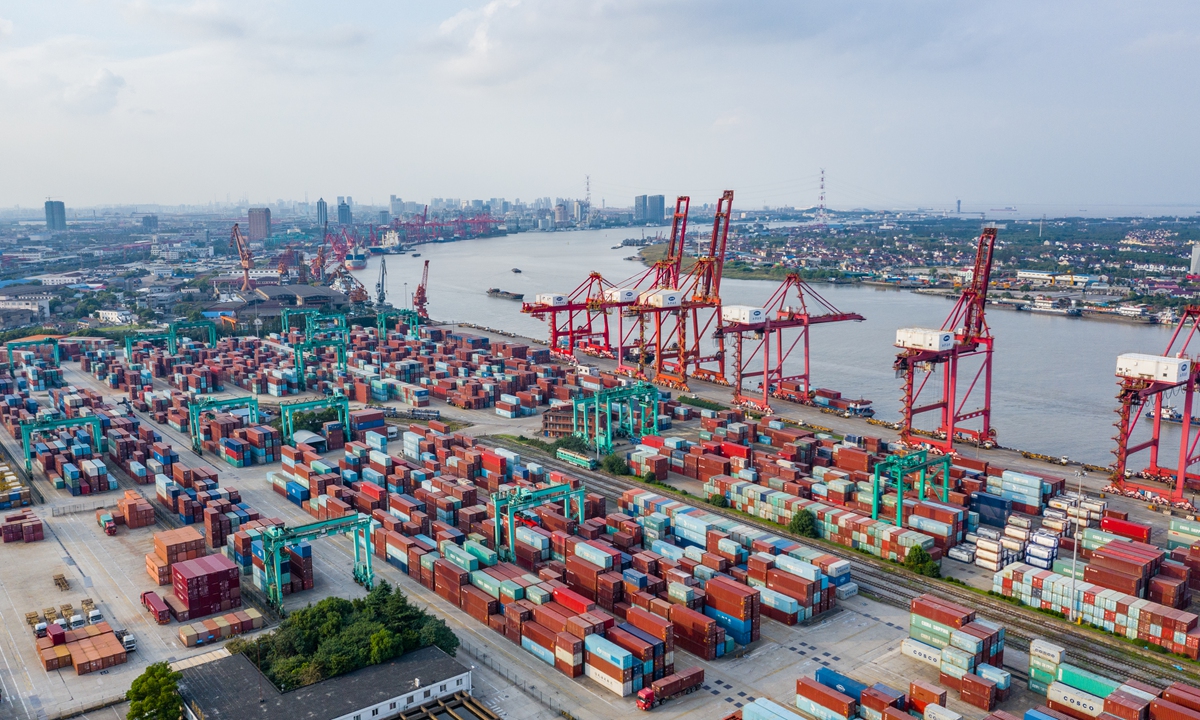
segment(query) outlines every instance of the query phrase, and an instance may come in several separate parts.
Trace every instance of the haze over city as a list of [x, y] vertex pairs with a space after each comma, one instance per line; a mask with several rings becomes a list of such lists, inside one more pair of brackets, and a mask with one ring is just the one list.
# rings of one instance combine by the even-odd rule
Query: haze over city
[[972, 211], [1011, 206], [1053, 215], [1103, 207], [1108, 212], [1172, 214], [1195, 203], [1200, 150], [1195, 132], [1199, 8], [1192, 3], [795, 3], [497, 1], [489, 3], [96, 2], [0, 3], [0, 150], [6, 171], [0, 179], [0, 206], [38, 207], [46, 197], [65, 198], [73, 207], [135, 203], [203, 203], [244, 197], [251, 203], [343, 193], [379, 205], [393, 192], [405, 198], [583, 196], [590, 175], [592, 201], [627, 206], [634, 194], [661, 192], [705, 196], [736, 186], [739, 206], [814, 205], [819, 168], [826, 167], [831, 208], [953, 208], [956, 198]]

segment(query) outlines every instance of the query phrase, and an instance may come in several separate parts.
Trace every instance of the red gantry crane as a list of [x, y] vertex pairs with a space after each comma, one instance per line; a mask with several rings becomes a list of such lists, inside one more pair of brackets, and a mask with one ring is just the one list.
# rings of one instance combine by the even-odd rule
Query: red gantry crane
[[413, 307], [416, 311], [419, 317], [425, 320], [429, 319], [428, 309], [427, 311], [428, 299], [427, 290], [428, 280], [429, 260], [425, 260], [423, 268], [422, 278], [414, 293], [412, 301]]
[[235, 223], [231, 232], [230, 247], [237, 250], [243, 275], [243, 283], [240, 291], [247, 292], [252, 290], [252, 286], [249, 273], [252, 268], [254, 263], [253, 256], [250, 250], [248, 241], [240, 234], [239, 224]]
[[[991, 390], [994, 341], [985, 318], [985, 307], [997, 230], [987, 226], [980, 235], [971, 279], [941, 329], [902, 328], [897, 331], [896, 346], [901, 348], [894, 365], [897, 376], [904, 378], [902, 403], [901, 440], [908, 443], [926, 443], [945, 453], [952, 453], [955, 439], [965, 438], [984, 447], [994, 443], [996, 433], [991, 424]], [[914, 428], [914, 420], [919, 414], [938, 410], [940, 416], [937, 430], [929, 434]], [[919, 404], [923, 390], [941, 368], [941, 398], [923, 405]], [[978, 418], [982, 426], [977, 429], [959, 427], [959, 423]], [[970, 410], [964, 409], [973, 396], [982, 396], [982, 404]], [[960, 369], [969, 380], [964, 390], [959, 381]], [[973, 376], [969, 375], [968, 363], [978, 366]]]
[[[1185, 487], [1200, 483], [1200, 475], [1188, 471], [1200, 458], [1196, 453], [1200, 432], [1193, 433], [1193, 402], [1200, 370], [1194, 358], [1186, 354], [1200, 323], [1200, 305], [1187, 306], [1163, 354], [1159, 356], [1129, 353], [1118, 356], [1116, 372], [1120, 389], [1118, 395], [1116, 448], [1112, 474], [1113, 489], [1125, 495], [1155, 501], [1162, 498], [1163, 489], [1140, 485], [1131, 480], [1135, 474], [1128, 469], [1129, 457], [1145, 449], [1150, 451], [1149, 466], [1135, 475], [1173, 484], [1166, 499], [1180, 507], [1192, 508], [1183, 498]], [[1163, 420], [1180, 422], [1181, 430], [1176, 468], [1161, 464], [1160, 449]], [[1148, 401], [1153, 401], [1153, 410], [1145, 414], [1152, 422], [1151, 437], [1145, 441], [1131, 446], [1133, 433]], [[1167, 395], [1175, 391], [1183, 391], [1183, 405], [1181, 413], [1163, 403]]]
[[[817, 293], [795, 273], [790, 273], [768, 300], [765, 307], [725, 306], [721, 309], [725, 335], [734, 337], [734, 366], [733, 399], [735, 404], [769, 414], [773, 413], [770, 403], [771, 397], [809, 404], [812, 398], [809, 355], [810, 344], [809, 330], [812, 325], [849, 321], [863, 321], [861, 314], [841, 312]], [[787, 374], [783, 366], [802, 339], [803, 369], [799, 374]], [[761, 394], [748, 392], [744, 385], [745, 379], [759, 377]], [[798, 327], [801, 332], [785, 346], [784, 332]], [[808, 297], [820, 308], [816, 314], [809, 311]], [[747, 354], [743, 346], [747, 338], [756, 343]], [[761, 359], [761, 370], [751, 371], [757, 357]], [[792, 290], [799, 306], [789, 305]]]

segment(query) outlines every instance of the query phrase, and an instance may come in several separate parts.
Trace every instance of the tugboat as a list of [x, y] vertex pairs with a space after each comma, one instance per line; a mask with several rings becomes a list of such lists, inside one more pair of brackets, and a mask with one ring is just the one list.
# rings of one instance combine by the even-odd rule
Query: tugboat
[[511, 269], [513, 273], [518, 274], [522, 273], [521, 269], [517, 268], [513, 268]]
[[[1182, 424], [1184, 416], [1182, 412], [1173, 406], [1165, 405], [1164, 404], [1161, 421], [1167, 423]], [[1155, 415], [1154, 410], [1148, 410], [1145, 414], [1145, 420], [1153, 421]], [[1192, 423], [1200, 424], [1200, 419], [1194, 416], [1190, 419]]]
[[524, 294], [507, 291], [497, 288], [491, 288], [487, 290], [487, 294], [492, 297], [498, 297], [504, 299], [516, 300], [518, 301], [523, 300]]

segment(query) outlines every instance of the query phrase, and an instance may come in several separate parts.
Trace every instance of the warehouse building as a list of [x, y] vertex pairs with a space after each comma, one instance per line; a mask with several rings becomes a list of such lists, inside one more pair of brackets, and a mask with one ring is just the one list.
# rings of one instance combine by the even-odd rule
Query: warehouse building
[[472, 672], [437, 647], [427, 647], [389, 661], [281, 694], [244, 655], [238, 654], [182, 669], [179, 688], [184, 704], [186, 720], [244, 720], [249, 717], [264, 720], [389, 720], [421, 714], [419, 708], [428, 705], [471, 704]]

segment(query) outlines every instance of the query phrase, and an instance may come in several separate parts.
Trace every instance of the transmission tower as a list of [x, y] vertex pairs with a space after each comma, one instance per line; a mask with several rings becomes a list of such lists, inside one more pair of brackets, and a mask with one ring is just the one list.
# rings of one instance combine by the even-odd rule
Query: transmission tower
[[818, 230], [823, 231], [826, 229], [827, 218], [826, 214], [825, 185], [825, 170], [821, 167], [820, 172], [819, 196], [818, 201], [817, 226]]

